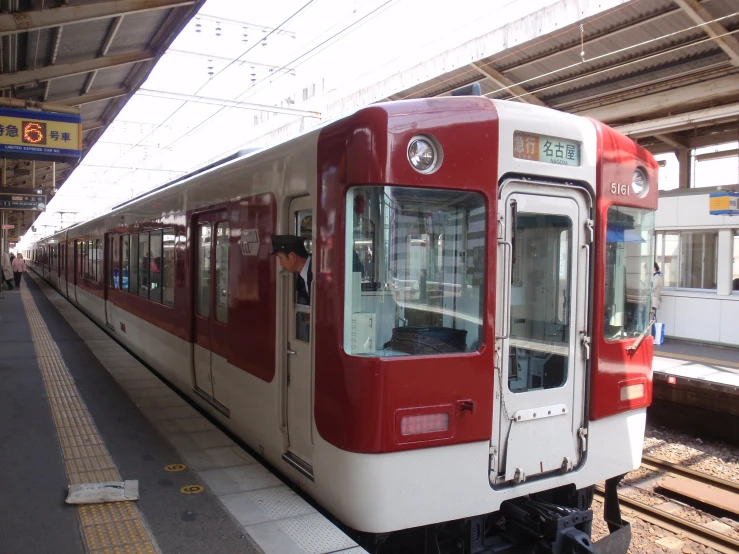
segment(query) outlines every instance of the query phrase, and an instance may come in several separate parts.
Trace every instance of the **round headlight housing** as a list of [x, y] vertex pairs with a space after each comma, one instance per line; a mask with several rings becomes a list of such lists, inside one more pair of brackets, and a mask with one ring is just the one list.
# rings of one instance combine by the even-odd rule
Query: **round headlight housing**
[[649, 189], [649, 181], [645, 171], [641, 167], [637, 167], [633, 173], [631, 186], [633, 191], [636, 195], [640, 197], [644, 197], [647, 193]]
[[441, 150], [434, 139], [428, 136], [420, 135], [412, 138], [409, 142], [407, 150], [408, 161], [413, 168], [420, 173], [425, 174], [432, 173], [437, 170], [441, 163]]

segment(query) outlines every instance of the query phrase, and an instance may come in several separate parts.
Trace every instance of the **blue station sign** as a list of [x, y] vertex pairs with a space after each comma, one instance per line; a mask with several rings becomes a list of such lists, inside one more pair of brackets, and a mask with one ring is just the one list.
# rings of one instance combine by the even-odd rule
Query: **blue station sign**
[[73, 162], [81, 158], [82, 140], [81, 115], [76, 115], [44, 112], [38, 111], [0, 108], [0, 157], [66, 162]]
[[739, 215], [739, 192], [725, 191], [727, 192], [720, 192], [710, 193], [709, 197], [710, 215]]

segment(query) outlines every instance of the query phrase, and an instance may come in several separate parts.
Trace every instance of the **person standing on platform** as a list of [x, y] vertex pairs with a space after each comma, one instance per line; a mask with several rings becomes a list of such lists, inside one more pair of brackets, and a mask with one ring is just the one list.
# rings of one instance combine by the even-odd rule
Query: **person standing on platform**
[[12, 261], [12, 267], [14, 275], [15, 281], [15, 286], [20, 287], [22, 275], [25, 270], [25, 262], [23, 258], [22, 254], [19, 253], [17, 257]]
[[10, 290], [14, 289], [12, 280], [13, 278], [13, 271], [12, 266], [8, 252], [3, 252], [0, 258], [0, 266], [2, 270], [2, 277], [8, 289]]
[[661, 302], [661, 294], [664, 284], [664, 280], [659, 266], [655, 261], [654, 266], [651, 300], [651, 316], [656, 322], [656, 314]]
[[296, 281], [296, 289], [297, 297], [296, 302], [299, 304], [310, 305], [310, 294], [313, 277], [311, 256], [306, 249], [303, 238], [295, 235], [272, 235], [271, 240], [273, 248], [272, 255], [276, 254], [283, 269], [298, 274]]

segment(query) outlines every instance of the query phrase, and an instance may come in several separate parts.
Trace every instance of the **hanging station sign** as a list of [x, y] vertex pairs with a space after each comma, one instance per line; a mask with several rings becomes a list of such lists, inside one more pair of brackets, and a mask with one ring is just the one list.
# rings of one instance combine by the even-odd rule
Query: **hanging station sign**
[[42, 194], [32, 194], [36, 190], [30, 189], [25, 192], [6, 192], [0, 187], [0, 210], [26, 210], [44, 212], [46, 209], [46, 196]]
[[38, 111], [0, 108], [0, 157], [67, 162], [77, 161], [81, 157], [82, 143], [81, 115], [51, 113]]

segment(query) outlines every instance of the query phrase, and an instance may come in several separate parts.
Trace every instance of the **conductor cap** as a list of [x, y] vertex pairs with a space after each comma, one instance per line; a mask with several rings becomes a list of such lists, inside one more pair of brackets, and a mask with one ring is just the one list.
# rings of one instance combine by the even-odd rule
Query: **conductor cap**
[[307, 257], [308, 253], [305, 247], [304, 240], [303, 238], [295, 235], [272, 235], [271, 240], [273, 248], [271, 255], [281, 252], [288, 254], [292, 252], [301, 257]]

